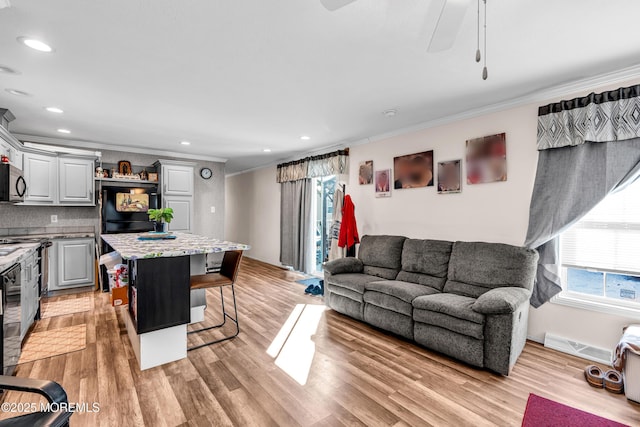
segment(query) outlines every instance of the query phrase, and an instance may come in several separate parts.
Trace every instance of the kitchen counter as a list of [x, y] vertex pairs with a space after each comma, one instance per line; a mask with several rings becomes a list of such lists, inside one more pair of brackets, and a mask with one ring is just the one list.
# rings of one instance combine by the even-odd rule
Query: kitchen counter
[[175, 233], [176, 239], [160, 240], [138, 240], [139, 233], [126, 233], [124, 234], [107, 234], [100, 236], [110, 248], [121, 256], [128, 266], [129, 272], [127, 293], [129, 303], [124, 314], [127, 333], [140, 368], [143, 370], [185, 358], [187, 354], [187, 324], [201, 322], [205, 320], [206, 294], [205, 289], [190, 289], [190, 276], [206, 274], [206, 254], [236, 250], [243, 251], [249, 249], [248, 245], [219, 240], [203, 236], [185, 233]]
[[0, 272], [23, 260], [25, 258], [31, 255], [33, 251], [37, 249], [40, 245], [40, 243], [35, 242], [33, 243], [19, 243], [7, 245], [0, 245], [0, 247], [4, 246], [9, 247], [17, 247], [18, 249], [12, 253], [8, 255], [4, 256], [0, 256]]
[[176, 232], [177, 239], [155, 240], [138, 240], [139, 233], [107, 234], [103, 234], [101, 237], [113, 250], [118, 252], [123, 259], [142, 259], [164, 257], [177, 257], [181, 256], [223, 252], [231, 250], [246, 250], [250, 249], [249, 245], [230, 242], [193, 234]]
[[17, 235], [6, 235], [0, 236], [0, 242], [4, 239], [13, 240], [42, 240], [65, 239], [88, 238], [94, 238], [96, 233], [90, 232], [59, 232], [57, 233], [45, 233], [39, 234]]

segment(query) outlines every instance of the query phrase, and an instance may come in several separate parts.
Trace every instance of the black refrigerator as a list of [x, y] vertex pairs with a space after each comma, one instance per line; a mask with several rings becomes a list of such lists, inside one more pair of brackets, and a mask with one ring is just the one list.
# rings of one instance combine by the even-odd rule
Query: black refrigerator
[[150, 186], [121, 186], [118, 182], [117, 186], [102, 187], [102, 210], [101, 214], [103, 234], [126, 233], [153, 231], [154, 227], [154, 223], [149, 220], [147, 209], [157, 209], [159, 205], [159, 198], [156, 185]]

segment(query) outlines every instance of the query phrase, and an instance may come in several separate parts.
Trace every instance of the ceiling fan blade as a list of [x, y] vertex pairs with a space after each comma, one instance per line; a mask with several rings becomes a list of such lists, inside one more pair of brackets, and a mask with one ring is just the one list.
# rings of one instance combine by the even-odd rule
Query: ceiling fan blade
[[473, 0], [432, 0], [427, 17], [426, 32], [427, 36], [430, 37], [427, 52], [438, 52], [450, 49], [453, 45], [462, 26], [465, 14]]
[[320, 1], [324, 7], [330, 11], [334, 11], [347, 5], [357, 0], [320, 0]]

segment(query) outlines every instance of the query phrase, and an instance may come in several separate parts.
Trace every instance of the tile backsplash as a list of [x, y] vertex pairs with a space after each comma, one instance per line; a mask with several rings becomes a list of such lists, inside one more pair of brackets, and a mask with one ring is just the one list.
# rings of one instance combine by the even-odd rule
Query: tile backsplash
[[[99, 232], [99, 207], [74, 207], [52, 206], [23, 206], [8, 204], [0, 204], [0, 235], [17, 235], [68, 232], [84, 232], [91, 231], [95, 233]], [[51, 215], [57, 215], [58, 222], [51, 223]]]

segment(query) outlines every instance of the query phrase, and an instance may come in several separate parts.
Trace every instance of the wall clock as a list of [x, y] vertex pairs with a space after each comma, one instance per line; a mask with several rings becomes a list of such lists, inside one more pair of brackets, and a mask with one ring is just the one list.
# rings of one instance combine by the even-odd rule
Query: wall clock
[[206, 168], [200, 168], [200, 176], [204, 179], [210, 179], [212, 176], [212, 170], [209, 168], [204, 167]]

